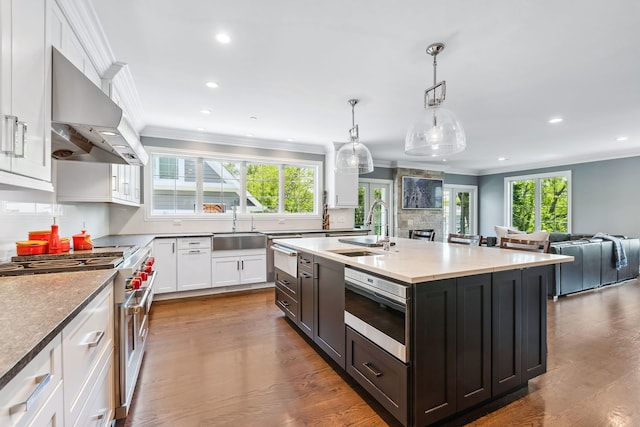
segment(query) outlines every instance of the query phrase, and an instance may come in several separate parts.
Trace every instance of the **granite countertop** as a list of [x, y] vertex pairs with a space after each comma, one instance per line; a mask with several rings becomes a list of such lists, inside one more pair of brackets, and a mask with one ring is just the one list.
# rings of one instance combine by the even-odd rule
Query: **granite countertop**
[[[573, 261], [573, 257], [552, 254], [529, 252], [488, 247], [480, 247], [402, 238], [391, 238], [396, 243], [389, 252], [377, 247], [370, 248], [339, 242], [339, 237], [326, 237], [328, 238], [276, 239], [275, 242], [287, 247], [317, 255], [388, 277], [407, 283], [417, 283], [478, 274]], [[350, 257], [333, 252], [337, 251], [370, 251], [379, 255]]]
[[103, 289], [111, 282], [117, 273], [115, 269], [0, 277], [0, 349], [0, 389], [4, 386], [27, 364]]

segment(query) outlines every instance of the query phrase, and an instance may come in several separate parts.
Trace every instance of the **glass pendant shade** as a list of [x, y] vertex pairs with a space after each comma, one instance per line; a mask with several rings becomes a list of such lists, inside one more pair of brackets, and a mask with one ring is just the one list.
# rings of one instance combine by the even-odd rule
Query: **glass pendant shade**
[[461, 152], [466, 149], [466, 139], [464, 130], [461, 124], [453, 112], [443, 108], [439, 105], [435, 105], [423, 110], [417, 119], [412, 123], [407, 132], [405, 142], [405, 153], [409, 155], [439, 157], [447, 156]]
[[338, 150], [336, 158], [336, 169], [341, 172], [362, 174], [372, 172], [374, 169], [373, 160], [369, 151], [365, 145], [359, 142], [350, 142], [345, 144]]

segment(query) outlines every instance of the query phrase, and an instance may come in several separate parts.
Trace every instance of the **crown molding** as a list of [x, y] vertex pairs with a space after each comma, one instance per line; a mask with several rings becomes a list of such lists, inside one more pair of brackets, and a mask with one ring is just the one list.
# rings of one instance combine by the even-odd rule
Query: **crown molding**
[[[109, 70], [113, 63], [118, 62], [111, 48], [99, 19], [91, 2], [84, 0], [55, 0], [97, 73], [102, 77]], [[126, 116], [138, 132], [145, 126], [144, 113], [139, 95], [132, 74], [126, 64], [114, 79], [116, 90]]]

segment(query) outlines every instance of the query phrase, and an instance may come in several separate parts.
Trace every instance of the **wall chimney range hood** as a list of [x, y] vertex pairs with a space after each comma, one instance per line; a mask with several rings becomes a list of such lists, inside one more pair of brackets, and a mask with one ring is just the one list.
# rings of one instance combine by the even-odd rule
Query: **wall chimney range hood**
[[87, 161], [144, 166], [148, 160], [148, 155], [142, 145], [136, 132], [123, 115], [122, 109], [108, 96], [56, 49], [52, 47], [52, 157], [59, 160]]

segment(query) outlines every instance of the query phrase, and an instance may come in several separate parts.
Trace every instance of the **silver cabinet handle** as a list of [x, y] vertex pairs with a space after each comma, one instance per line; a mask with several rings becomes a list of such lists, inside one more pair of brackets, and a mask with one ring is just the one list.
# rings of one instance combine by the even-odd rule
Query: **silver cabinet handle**
[[[19, 158], [24, 158], [27, 135], [27, 122], [17, 121], [17, 127], [19, 138], [15, 138], [17, 139], [16, 143], [14, 147], [14, 157]], [[17, 142], [20, 141], [20, 143]]]
[[244, 261], [243, 260], [239, 261], [241, 262], [241, 269], [244, 270]]
[[17, 116], [5, 115], [4, 117], [5, 125], [5, 129], [4, 136], [2, 139], [2, 143], [1, 152], [8, 154], [14, 154], [15, 145], [17, 134], [17, 128], [18, 120]]
[[382, 372], [377, 371], [373, 365], [369, 362], [366, 362], [362, 365], [369, 370], [375, 377], [379, 377], [382, 376]]
[[32, 407], [51, 379], [51, 373], [46, 374], [42, 375], [35, 378], [36, 383], [36, 387], [34, 390], [25, 401], [12, 406], [9, 410], [10, 416], [23, 409], [25, 413]]
[[240, 270], [240, 262], [238, 261], [236, 261], [237, 266], [237, 270]]
[[172, 253], [175, 253], [175, 247], [176, 245], [174, 241], [172, 244]]
[[105, 331], [97, 331], [96, 333], [96, 337], [93, 341], [86, 343], [90, 349], [91, 348], [97, 347], [103, 338], [105, 334]]
[[192, 249], [194, 250], [190, 250], [185, 254], [197, 254], [202, 252], [198, 249]]
[[296, 251], [288, 250], [288, 248], [280, 247], [275, 245], [270, 248], [274, 251], [279, 252], [291, 257], [296, 256], [296, 258], [298, 254]]

